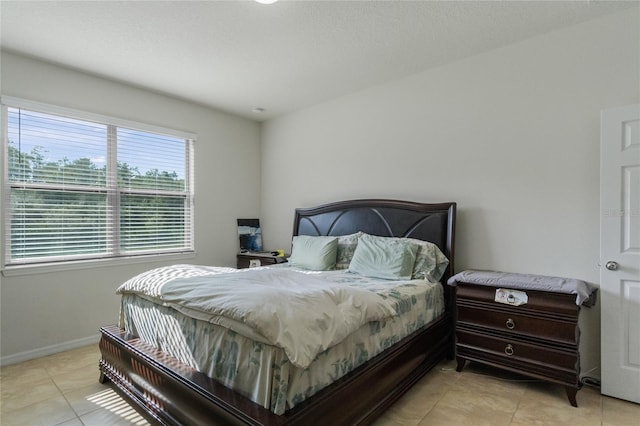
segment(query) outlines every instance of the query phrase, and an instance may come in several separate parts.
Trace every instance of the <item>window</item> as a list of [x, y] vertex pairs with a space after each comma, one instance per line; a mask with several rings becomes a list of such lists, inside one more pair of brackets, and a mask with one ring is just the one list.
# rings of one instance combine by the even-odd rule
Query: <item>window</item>
[[5, 236], [4, 265], [14, 265], [193, 251], [193, 135], [60, 108], [3, 98], [4, 146], [4, 206]]

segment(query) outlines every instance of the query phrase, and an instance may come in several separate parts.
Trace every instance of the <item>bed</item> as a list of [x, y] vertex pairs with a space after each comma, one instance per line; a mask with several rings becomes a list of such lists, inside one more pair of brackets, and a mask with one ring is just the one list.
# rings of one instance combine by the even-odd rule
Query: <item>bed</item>
[[[151, 308], [160, 325], [167, 318], [173, 328], [178, 323], [179, 334], [190, 335], [185, 329], [192, 320], [173, 321], [177, 314], [168, 306], [156, 311], [145, 298], [137, 300], [135, 294], [123, 295], [123, 307], [133, 307], [120, 324], [101, 328], [101, 382], [112, 382], [118, 392], [150, 421], [160, 424], [249, 424], [253, 425], [316, 424], [369, 424], [445, 356], [453, 357], [452, 298], [446, 285], [436, 284], [429, 287], [440, 293], [442, 305], [439, 309], [418, 308], [432, 313], [426, 318], [420, 313], [420, 321], [410, 320], [411, 328], [394, 322], [406, 320], [404, 316], [388, 320], [372, 320], [348, 336], [360, 340], [353, 344], [368, 356], [341, 368], [339, 351], [349, 352], [355, 350], [332, 343], [329, 349], [321, 348], [322, 357], [311, 354], [312, 363], [295, 362], [287, 366], [287, 375], [277, 370], [277, 379], [291, 389], [281, 393], [271, 378], [263, 381], [268, 390], [263, 392], [263, 384], [257, 385], [259, 398], [240, 386], [236, 387], [215, 374], [217, 361], [207, 361], [195, 354], [193, 338], [186, 357], [183, 349], [172, 350], [173, 344], [162, 345], [164, 325], [149, 332], [134, 312], [146, 312]], [[432, 242], [448, 260], [442, 271], [441, 283], [445, 283], [454, 270], [455, 203], [428, 204], [391, 200], [350, 200], [309, 208], [300, 208], [295, 211], [293, 231], [294, 243], [306, 237], [347, 236], [400, 237]], [[321, 359], [331, 358], [328, 364], [343, 371], [330, 380], [322, 379], [319, 385], [309, 381]], [[396, 339], [383, 338], [380, 344], [367, 334], [357, 337], [365, 329], [371, 330], [381, 323], [393, 331], [392, 324], [404, 330]], [[262, 341], [274, 353], [260, 349], [268, 355], [263, 360], [267, 370], [274, 365], [280, 350]], [[286, 265], [267, 269], [267, 274], [296, 274], [295, 267]], [[210, 273], [229, 272], [236, 280], [244, 278], [243, 271], [223, 271], [197, 267]], [[341, 282], [344, 271], [331, 271], [336, 282]], [[417, 291], [413, 282], [405, 284], [407, 291]], [[365, 280], [364, 285], [381, 286], [380, 282]], [[294, 395], [307, 392], [303, 399]], [[208, 370], [202, 366], [209, 362]], [[242, 373], [249, 368], [239, 368]]]

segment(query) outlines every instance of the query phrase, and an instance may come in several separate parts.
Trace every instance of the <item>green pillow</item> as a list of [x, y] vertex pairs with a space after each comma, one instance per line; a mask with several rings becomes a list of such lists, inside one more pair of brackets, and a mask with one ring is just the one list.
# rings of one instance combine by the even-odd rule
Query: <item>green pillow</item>
[[338, 237], [316, 236], [295, 236], [292, 240], [292, 252], [291, 256], [288, 260], [289, 264], [300, 268], [320, 271], [334, 269], [336, 261], [338, 242]]
[[399, 280], [409, 280], [411, 279], [417, 251], [419, 247], [415, 244], [408, 241], [392, 238], [377, 237], [370, 235], [362, 235], [359, 240], [349, 267], [349, 271], [370, 277]]
[[[439, 282], [449, 263], [449, 261], [436, 244], [429, 242], [412, 238], [398, 237], [384, 237], [370, 236], [374, 238], [380, 238], [390, 240], [396, 240], [407, 241], [411, 243], [416, 244], [418, 248], [412, 274], [412, 279], [425, 279], [431, 282]], [[338, 258], [340, 258], [340, 243], [339, 241]], [[361, 233], [361, 236], [366, 234]]]

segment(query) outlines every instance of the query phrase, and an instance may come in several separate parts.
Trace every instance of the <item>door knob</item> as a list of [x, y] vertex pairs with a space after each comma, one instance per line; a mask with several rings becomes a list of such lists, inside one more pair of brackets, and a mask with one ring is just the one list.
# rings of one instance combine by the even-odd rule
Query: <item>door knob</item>
[[605, 265], [606, 269], [613, 271], [618, 269], [618, 263], [614, 261], [608, 261]]

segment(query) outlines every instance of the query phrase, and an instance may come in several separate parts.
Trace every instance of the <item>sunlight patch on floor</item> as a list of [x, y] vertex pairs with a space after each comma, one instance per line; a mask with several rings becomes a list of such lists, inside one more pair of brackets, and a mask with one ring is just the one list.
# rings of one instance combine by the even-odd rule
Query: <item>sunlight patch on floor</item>
[[91, 402], [119, 416], [135, 425], [145, 425], [149, 423], [134, 409], [130, 406], [112, 389], [106, 389], [106, 390], [87, 396], [86, 399]]

